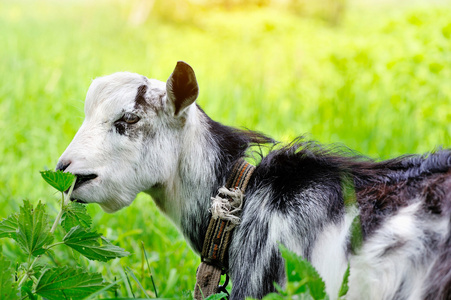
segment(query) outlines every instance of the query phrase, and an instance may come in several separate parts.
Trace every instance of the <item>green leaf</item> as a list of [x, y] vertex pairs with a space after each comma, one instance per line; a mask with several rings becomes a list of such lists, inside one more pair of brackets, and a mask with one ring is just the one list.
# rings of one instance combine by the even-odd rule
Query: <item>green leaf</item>
[[359, 213], [354, 219], [351, 225], [351, 234], [350, 238], [351, 250], [353, 254], [356, 254], [363, 244], [363, 234], [360, 217]]
[[347, 293], [349, 289], [348, 283], [350, 274], [350, 265], [348, 262], [348, 267], [344, 274], [342, 284], [339, 293], [338, 297], [340, 298], [344, 297]]
[[11, 266], [11, 262], [5, 259], [4, 257], [0, 256], [0, 300], [17, 299], [17, 291], [16, 282], [14, 282], [14, 270]]
[[281, 300], [288, 299], [283, 296], [277, 293], [271, 293], [266, 295], [261, 299], [264, 300]]
[[209, 296], [206, 298], [204, 299], [207, 300], [214, 300], [227, 299], [227, 294], [222, 292], [221, 293], [213, 294]]
[[354, 206], [357, 204], [357, 199], [355, 191], [355, 187], [354, 185], [353, 178], [347, 174], [346, 174], [341, 176], [341, 184], [343, 197], [345, 206], [347, 207]]
[[25, 284], [23, 284], [21, 288], [22, 296], [26, 294], [29, 298], [31, 300], [37, 300], [37, 296], [35, 296], [32, 292], [33, 281], [32, 280], [28, 280]]
[[72, 174], [67, 172], [57, 171], [53, 171], [50, 170], [46, 171], [42, 171], [40, 172], [43, 179], [50, 185], [56, 189], [61, 192], [64, 192], [70, 188], [72, 184], [75, 179], [75, 175]]
[[35, 256], [43, 254], [46, 250], [43, 246], [52, 242], [53, 237], [50, 232], [47, 214], [45, 212], [45, 206], [39, 202], [35, 210], [28, 200], [24, 200], [24, 206], [20, 208], [20, 212], [18, 216], [18, 230], [16, 236], [16, 240], [20, 247], [27, 253]]
[[91, 226], [92, 220], [89, 214], [87, 213], [86, 206], [80, 203], [74, 202], [70, 202], [64, 209], [61, 224], [64, 229], [68, 232], [73, 227], [79, 225], [82, 227], [89, 229]]
[[[107, 284], [103, 288], [98, 290], [94, 293], [89, 295], [89, 296], [84, 298], [84, 300], [94, 299], [98, 299], [98, 297], [97, 296], [104, 292], [109, 290], [112, 289], [118, 289], [119, 287], [119, 285], [118, 284], [123, 280], [121, 279], [118, 280], [112, 283], [104, 283]], [[120, 298], [123, 300], [125, 300], [125, 298]], [[132, 300], [136, 300], [136, 297], [135, 299]]]
[[125, 251], [121, 248], [112, 244], [105, 238], [100, 234], [96, 232], [89, 232], [85, 230], [85, 229], [78, 225], [79, 226], [74, 227], [67, 233], [63, 239], [64, 244], [72, 248], [87, 258], [91, 260], [107, 261], [118, 257], [122, 257], [130, 255], [130, 253]]
[[0, 223], [0, 238], [9, 237], [15, 239], [16, 239], [16, 233], [18, 229], [18, 219], [17, 214], [13, 214], [9, 216], [7, 217], [9, 218], [3, 219]]
[[279, 294], [283, 296], [287, 296], [286, 290], [285, 292], [284, 290], [278, 283], [274, 282], [273, 284], [275, 288], [278, 293]]
[[292, 295], [306, 293], [308, 289], [312, 298], [316, 300], [325, 299], [327, 295], [325, 291], [325, 284], [316, 270], [310, 263], [294, 253], [281, 244], [280, 243], [279, 248], [286, 263], [286, 272], [288, 281], [287, 286], [288, 293]]
[[52, 268], [44, 270], [37, 282], [35, 290], [35, 293], [49, 300], [72, 299], [83, 299], [103, 288], [109, 284], [104, 282], [100, 273], [89, 273], [79, 268], [72, 268], [65, 266], [67, 267]]

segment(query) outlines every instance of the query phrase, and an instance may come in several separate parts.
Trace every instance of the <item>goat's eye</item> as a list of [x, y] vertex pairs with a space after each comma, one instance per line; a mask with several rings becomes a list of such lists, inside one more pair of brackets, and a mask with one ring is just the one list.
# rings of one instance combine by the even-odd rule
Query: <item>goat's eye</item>
[[132, 113], [124, 113], [126, 114], [120, 119], [128, 124], [132, 124], [137, 123], [140, 119], [140, 117]]

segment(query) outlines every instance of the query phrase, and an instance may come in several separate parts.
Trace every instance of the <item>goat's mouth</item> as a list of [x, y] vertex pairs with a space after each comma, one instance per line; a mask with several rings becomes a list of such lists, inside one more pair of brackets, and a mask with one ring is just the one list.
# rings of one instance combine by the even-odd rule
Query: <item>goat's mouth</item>
[[96, 178], [99, 176], [95, 174], [75, 174], [77, 178], [75, 183], [74, 190], [78, 189], [81, 186], [85, 184], [91, 180]]

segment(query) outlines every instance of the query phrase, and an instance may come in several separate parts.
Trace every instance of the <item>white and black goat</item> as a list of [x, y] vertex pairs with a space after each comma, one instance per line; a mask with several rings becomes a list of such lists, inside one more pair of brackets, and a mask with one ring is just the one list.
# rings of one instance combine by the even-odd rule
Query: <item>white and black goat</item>
[[[229, 262], [228, 271], [233, 282], [230, 299], [243, 299], [247, 296], [259, 298], [274, 290], [274, 281], [283, 287], [285, 279], [284, 262], [278, 249], [279, 242], [310, 261], [325, 281], [329, 296], [337, 295], [345, 270], [350, 262], [349, 299], [451, 299], [451, 242], [450, 227], [451, 205], [451, 150], [442, 150], [422, 156], [406, 156], [382, 162], [377, 162], [313, 143], [298, 140], [289, 145], [270, 151], [257, 166], [248, 184], [240, 224], [236, 227], [228, 253]], [[85, 203], [98, 203], [106, 212], [113, 212], [131, 204], [140, 191], [150, 194], [158, 206], [178, 227], [195, 252], [201, 251], [210, 217], [211, 199], [225, 183], [234, 163], [245, 155], [251, 145], [273, 144], [273, 140], [259, 133], [227, 127], [210, 119], [195, 103], [199, 91], [193, 68], [179, 61], [166, 83], [131, 73], [118, 73], [95, 79], [87, 92], [84, 122], [58, 163], [57, 169], [75, 173], [78, 177], [72, 198]], [[364, 244], [355, 254], [350, 249], [350, 226], [356, 214], [360, 214]], [[356, 205], [346, 206], [343, 185], [344, 178], [352, 179]]]

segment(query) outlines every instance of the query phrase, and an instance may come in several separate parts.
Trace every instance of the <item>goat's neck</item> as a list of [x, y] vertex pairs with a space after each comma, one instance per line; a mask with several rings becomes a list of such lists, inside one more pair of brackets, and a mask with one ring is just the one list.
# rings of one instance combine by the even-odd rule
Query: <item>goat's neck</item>
[[[226, 139], [219, 132], [215, 132], [214, 126], [221, 126], [221, 130], [227, 130], [227, 127], [214, 122], [199, 109], [198, 109], [188, 122], [193, 122], [184, 130], [178, 164], [173, 171], [173, 177], [166, 183], [149, 191], [157, 204], [168, 216], [182, 232], [194, 251], [200, 253], [211, 216], [209, 210], [212, 196], [216, 195], [218, 188], [224, 185], [235, 161], [242, 156], [242, 153], [231, 153], [226, 149], [241, 149], [244, 145], [233, 145], [234, 141], [233, 137]], [[227, 142], [227, 146], [221, 145]]]

